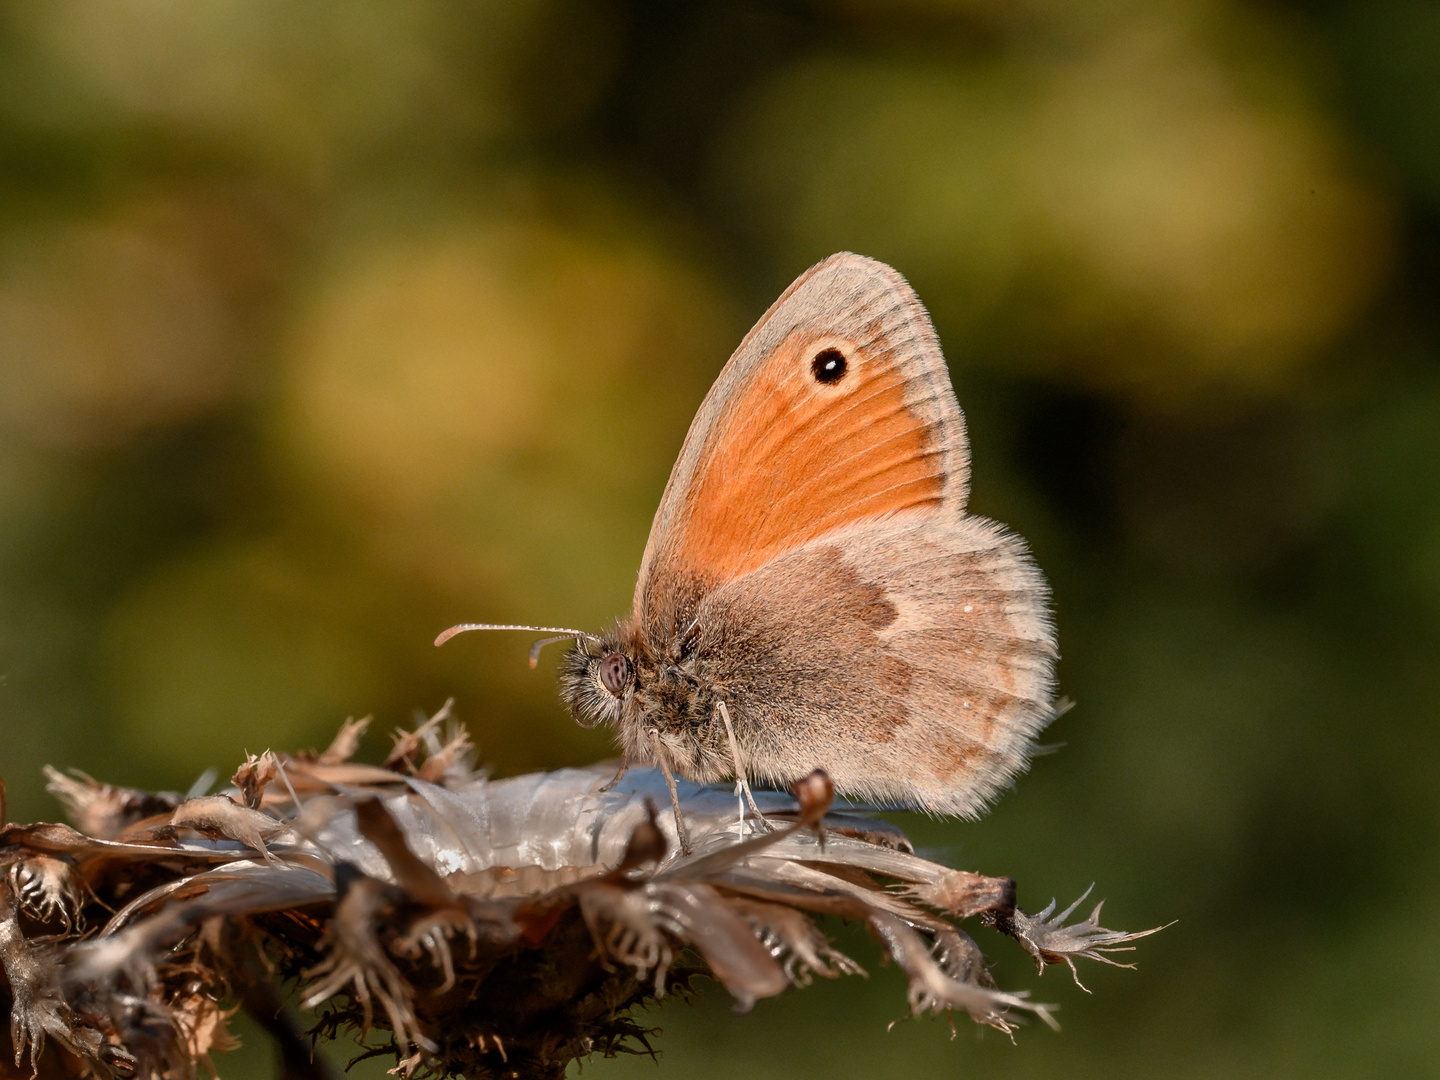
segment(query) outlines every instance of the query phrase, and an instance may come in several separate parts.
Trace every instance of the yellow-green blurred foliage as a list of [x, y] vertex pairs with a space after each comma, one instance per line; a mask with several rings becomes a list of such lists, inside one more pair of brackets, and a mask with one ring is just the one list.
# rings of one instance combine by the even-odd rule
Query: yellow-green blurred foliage
[[[1056, 587], [1064, 691], [1080, 703], [1053, 731], [1063, 743], [980, 825], [904, 819], [919, 839], [962, 866], [1018, 876], [1027, 907], [1098, 882], [1114, 925], [1178, 924], [1141, 947], [1139, 972], [1092, 972], [1094, 997], [1006, 962], [1000, 978], [1064, 1005], [1065, 1032], [951, 1041], [943, 1024], [885, 1025], [904, 1011], [898, 976], [814, 987], [733, 1017], [719, 991], [660, 1012], [662, 1071], [685, 1076], [1342, 1077], [1434, 1074], [1440, 815], [1440, 6], [1431, 0], [1129, 0], [1100, 6], [1052, 0], [728, 2], [128, 0], [25, 0], [0, 10], [0, 755], [13, 819], [53, 818], [40, 764], [73, 765], [115, 782], [180, 787], [244, 749], [320, 745], [345, 716], [374, 714], [382, 730], [452, 696], [499, 772], [583, 762], [610, 752], [605, 733], [578, 730], [557, 705], [549, 660], [528, 671], [523, 637], [465, 638], [437, 653], [433, 634], [462, 618], [598, 627], [626, 607], [650, 517], [695, 406], [748, 325], [798, 271], [842, 247], [886, 259], [911, 278], [938, 323], [974, 439], [976, 508], [1023, 531]], [[266, 1075], [261, 1035], [225, 1074]], [[588, 1066], [602, 1078], [654, 1069], [629, 1060]]]

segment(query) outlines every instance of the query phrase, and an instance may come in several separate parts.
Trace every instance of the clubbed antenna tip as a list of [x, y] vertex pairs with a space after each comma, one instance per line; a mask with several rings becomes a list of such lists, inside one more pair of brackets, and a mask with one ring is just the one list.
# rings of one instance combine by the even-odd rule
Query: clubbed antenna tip
[[553, 635], [537, 641], [532, 647], [529, 656], [529, 664], [531, 668], [536, 667], [540, 651], [546, 645], [569, 638], [580, 640], [599, 640], [596, 635], [576, 629], [518, 624], [493, 624], [468, 623], [453, 625], [438, 635], [433, 644], [439, 648], [452, 638], [462, 633], [479, 630], [500, 631], [523, 631]]

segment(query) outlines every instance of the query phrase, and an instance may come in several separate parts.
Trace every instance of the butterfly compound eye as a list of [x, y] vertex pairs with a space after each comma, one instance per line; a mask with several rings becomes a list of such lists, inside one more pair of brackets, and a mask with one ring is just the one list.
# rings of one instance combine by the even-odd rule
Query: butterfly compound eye
[[817, 381], [826, 385], [833, 385], [839, 382], [847, 372], [848, 363], [844, 354], [836, 348], [827, 348], [816, 354], [810, 365], [812, 374]]
[[631, 665], [626, 657], [616, 652], [606, 656], [601, 662], [599, 668], [599, 678], [604, 688], [617, 698], [621, 696], [629, 680], [631, 672]]

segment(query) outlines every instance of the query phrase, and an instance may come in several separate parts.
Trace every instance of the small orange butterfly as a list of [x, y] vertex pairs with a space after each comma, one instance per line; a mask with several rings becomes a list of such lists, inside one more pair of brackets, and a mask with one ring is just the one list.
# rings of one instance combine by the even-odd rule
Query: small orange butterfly
[[[1028, 763], [1035, 737], [1054, 714], [1053, 674], [1057, 653], [1046, 582], [1019, 537], [994, 522], [967, 513], [969, 458], [964, 423], [932, 323], [914, 292], [896, 271], [874, 260], [841, 252], [803, 273], [758, 321], [721, 372], [690, 428], [654, 519], [629, 616], [603, 636], [555, 628], [517, 627], [577, 638], [563, 668], [562, 694], [581, 724], [607, 723], [616, 731], [628, 764], [654, 764], [695, 782], [752, 779], [785, 786], [822, 767], [842, 795], [972, 817]], [[470, 623], [445, 632], [437, 644], [466, 629], [505, 627]]]

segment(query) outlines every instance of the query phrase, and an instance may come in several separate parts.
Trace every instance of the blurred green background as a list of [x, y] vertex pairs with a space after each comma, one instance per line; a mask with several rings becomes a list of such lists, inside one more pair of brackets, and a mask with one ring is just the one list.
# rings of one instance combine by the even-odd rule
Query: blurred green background
[[[525, 668], [526, 637], [474, 636], [434, 651], [432, 635], [461, 618], [599, 626], [626, 606], [653, 509], [694, 408], [743, 332], [794, 274], [844, 247], [889, 261], [909, 277], [936, 319], [974, 442], [976, 509], [1026, 534], [1056, 589], [1064, 691], [1079, 703], [1051, 732], [1061, 743], [978, 825], [900, 817], [921, 842], [958, 866], [1017, 877], [1028, 908], [1097, 884], [1111, 926], [1176, 925], [1141, 945], [1139, 971], [1089, 970], [1090, 998], [1053, 970], [1041, 981], [1004, 940], [981, 935], [1004, 984], [1062, 1004], [1063, 1033], [1027, 1028], [1017, 1040], [908, 1020], [894, 969], [794, 993], [735, 1017], [722, 990], [654, 1012], [662, 1058], [590, 1062], [585, 1076], [1385, 1077], [1439, 1075], [1440, 815], [1440, 5], [1422, 0], [1244, 3], [1221, 0], [842, 0], [786, 3], [370, 0], [296, 4], [270, 0], [31, 0], [0, 8], [0, 763], [14, 820], [56, 817], [38, 769], [71, 764], [114, 782], [185, 789], [207, 764], [231, 768], [244, 748], [322, 746], [345, 716], [375, 714], [374, 757], [387, 729], [453, 695], [497, 774], [584, 762], [609, 753], [608, 738], [570, 723], [548, 673]], [[267, 1075], [260, 1035], [221, 1074]], [[875, 950], [844, 938], [872, 969]]]

